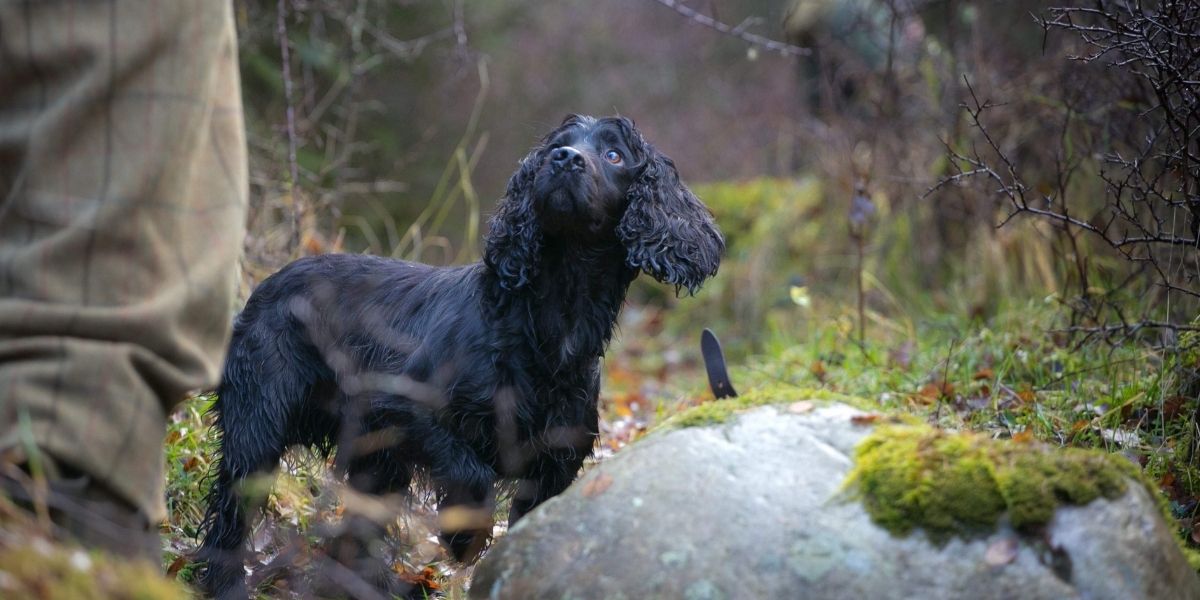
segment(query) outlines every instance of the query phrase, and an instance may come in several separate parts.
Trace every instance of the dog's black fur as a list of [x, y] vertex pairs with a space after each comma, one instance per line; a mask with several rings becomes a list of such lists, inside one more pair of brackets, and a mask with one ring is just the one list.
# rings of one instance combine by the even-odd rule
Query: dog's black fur
[[[439, 508], [489, 505], [496, 481], [517, 481], [509, 517], [510, 524], [570, 484], [597, 437], [600, 364], [628, 288], [639, 271], [691, 293], [716, 272], [725, 243], [709, 212], [680, 180], [671, 159], [655, 151], [628, 119], [570, 116], [523, 159], [491, 221], [482, 263], [448, 269], [361, 255], [327, 255], [297, 260], [260, 284], [237, 319], [215, 407], [222, 451], [210, 496], [199, 558], [208, 564], [200, 582], [210, 595], [246, 597], [241, 556], [248, 524], [237, 486], [248, 476], [273, 472], [286, 448], [293, 445], [339, 446], [339, 461], [354, 488], [372, 494], [406, 491], [415, 475], [425, 476], [438, 496]], [[471, 559], [485, 544], [490, 527], [443, 532], [443, 539], [459, 560]]]

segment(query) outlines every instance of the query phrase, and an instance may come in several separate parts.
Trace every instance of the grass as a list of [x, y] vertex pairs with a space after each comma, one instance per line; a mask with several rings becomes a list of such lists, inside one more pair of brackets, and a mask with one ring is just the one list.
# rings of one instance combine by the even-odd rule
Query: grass
[[1194, 415], [1196, 400], [1176, 395], [1195, 359], [1186, 354], [1178, 355], [1131, 343], [1118, 346], [1074, 345], [1070, 339], [1049, 332], [1058, 313], [1033, 301], [988, 320], [956, 321], [947, 317], [912, 326], [911, 333], [881, 329], [860, 346], [853, 337], [846, 318], [833, 318], [811, 331], [808, 339], [789, 344], [777, 339], [766, 355], [750, 361], [737, 375], [752, 382], [813, 387], [875, 399], [880, 409], [913, 412], [945, 428], [987, 430], [997, 437], [1030, 436], [1064, 446], [1099, 447], [1148, 457], [1167, 446], [1192, 441], [1185, 435], [1191, 419], [1180, 422], [1177, 417]]
[[1141, 469], [1146, 479], [1163, 492], [1180, 536], [1194, 549], [1200, 478], [1194, 459], [1197, 448], [1197, 398], [1186, 392], [1200, 366], [1195, 350], [1160, 350], [1133, 341], [1118, 345], [1074, 345], [1069, 337], [1052, 332], [1060, 312], [1039, 300], [1014, 305], [988, 320], [941, 315], [901, 327], [872, 326], [865, 344], [859, 345], [846, 315], [831, 315], [815, 321], [802, 339], [776, 338], [765, 354], [751, 358], [733, 374], [735, 386], [791, 386], [797, 389], [816, 389], [873, 399], [877, 412], [910, 414], [947, 430], [980, 432], [990, 438], [1042, 442], [1060, 448], [1097, 448], [1119, 456]]

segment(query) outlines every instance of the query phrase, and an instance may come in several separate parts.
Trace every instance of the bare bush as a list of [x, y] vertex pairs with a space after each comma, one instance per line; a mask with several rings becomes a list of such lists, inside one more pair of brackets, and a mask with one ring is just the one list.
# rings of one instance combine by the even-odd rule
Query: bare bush
[[[1176, 331], [1193, 329], [1200, 294], [1200, 129], [1200, 4], [1184, 1], [1097, 0], [1086, 6], [1055, 7], [1038, 19], [1048, 42], [1059, 35], [1070, 60], [1056, 78], [1035, 82], [1027, 96], [1008, 106], [982, 99], [970, 80], [965, 80], [969, 98], [962, 106], [976, 135], [966, 143], [948, 143], [953, 171], [938, 186], [976, 181], [1008, 204], [1007, 219], [1027, 215], [1052, 223], [1060, 232], [1061, 255], [1074, 269], [1069, 331], [1109, 338], [1160, 332], [1159, 341], [1172, 343]], [[1125, 260], [1118, 268], [1102, 263], [1102, 249]], [[1022, 157], [1021, 147], [1033, 147], [1036, 151]], [[1016, 142], [1013, 133], [1030, 135]]]

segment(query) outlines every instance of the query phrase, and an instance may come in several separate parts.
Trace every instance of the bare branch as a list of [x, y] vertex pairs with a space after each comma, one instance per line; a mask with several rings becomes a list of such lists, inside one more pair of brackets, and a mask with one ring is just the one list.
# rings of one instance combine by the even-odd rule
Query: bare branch
[[[969, 78], [963, 76], [966, 100], [961, 107], [982, 144], [944, 142], [951, 171], [926, 191], [926, 197], [948, 186], [962, 186], [977, 179], [1010, 205], [1000, 227], [1022, 213], [1055, 225], [1064, 244], [1064, 255], [1075, 262], [1079, 298], [1067, 302], [1073, 311], [1071, 327], [1062, 331], [1086, 334], [1084, 339], [1134, 335], [1148, 329], [1190, 332], [1200, 292], [1200, 103], [1200, 35], [1200, 3], [1171, 0], [1148, 4], [1135, 0], [1093, 0], [1088, 6], [1049, 8], [1045, 18], [1037, 18], [1045, 33], [1043, 48], [1052, 33], [1067, 32], [1085, 52], [1067, 58], [1096, 65], [1087, 67], [1107, 78], [1103, 85], [1090, 84], [1090, 90], [1044, 91], [1064, 118], [1045, 118], [1059, 133], [1048, 150], [1035, 148], [1053, 139], [1043, 125], [1034, 139], [1016, 139], [1011, 123], [988, 116], [999, 105], [982, 98]], [[1088, 246], [1076, 242], [1081, 235], [1098, 241], [1130, 264], [1128, 275], [1116, 289], [1096, 292], [1089, 284]], [[1134, 282], [1141, 282], [1133, 295], [1165, 294], [1166, 303], [1145, 302], [1142, 320], [1128, 320], [1117, 292]], [[1093, 186], [1069, 184], [1092, 170], [1105, 195], [1101, 207], [1089, 197]], [[1120, 325], [1107, 324], [1117, 315]], [[1052, 171], [1041, 167], [1052, 160]], [[1017, 160], [1028, 166], [1023, 174]]]
[[736, 26], [731, 26], [699, 12], [676, 0], [652, 0], [674, 10], [681, 15], [699, 24], [724, 34], [732, 36], [752, 45], [761, 47], [784, 56], [806, 56], [812, 53], [811, 49], [773, 40], [744, 30], [755, 21], [748, 19]]
[[292, 233], [289, 251], [294, 254], [300, 245], [302, 213], [302, 207], [298, 188], [299, 184], [295, 119], [293, 100], [289, 43], [286, 20], [287, 14], [287, 0], [278, 0], [277, 11], [277, 34], [280, 45], [286, 107], [286, 129], [288, 145], [288, 159], [290, 178], [290, 194], [293, 206], [292, 223]]

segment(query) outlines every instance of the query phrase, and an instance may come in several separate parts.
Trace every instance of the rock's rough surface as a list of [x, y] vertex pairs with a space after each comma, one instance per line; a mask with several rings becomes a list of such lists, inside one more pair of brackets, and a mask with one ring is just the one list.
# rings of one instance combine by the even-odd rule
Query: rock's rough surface
[[1001, 521], [994, 531], [934, 544], [920, 530], [899, 538], [872, 522], [862, 505], [842, 489], [856, 446], [873, 428], [851, 420], [862, 412], [842, 404], [790, 412], [785, 406], [752, 409], [725, 423], [657, 432], [588, 472], [566, 492], [542, 505], [502, 538], [476, 569], [471, 598], [641, 599], [840, 598], [997, 598], [1179, 599], [1200, 598], [1200, 581], [1187, 565], [1145, 488], [1131, 482], [1124, 496], [1059, 508], [1041, 535], [1022, 535]]

